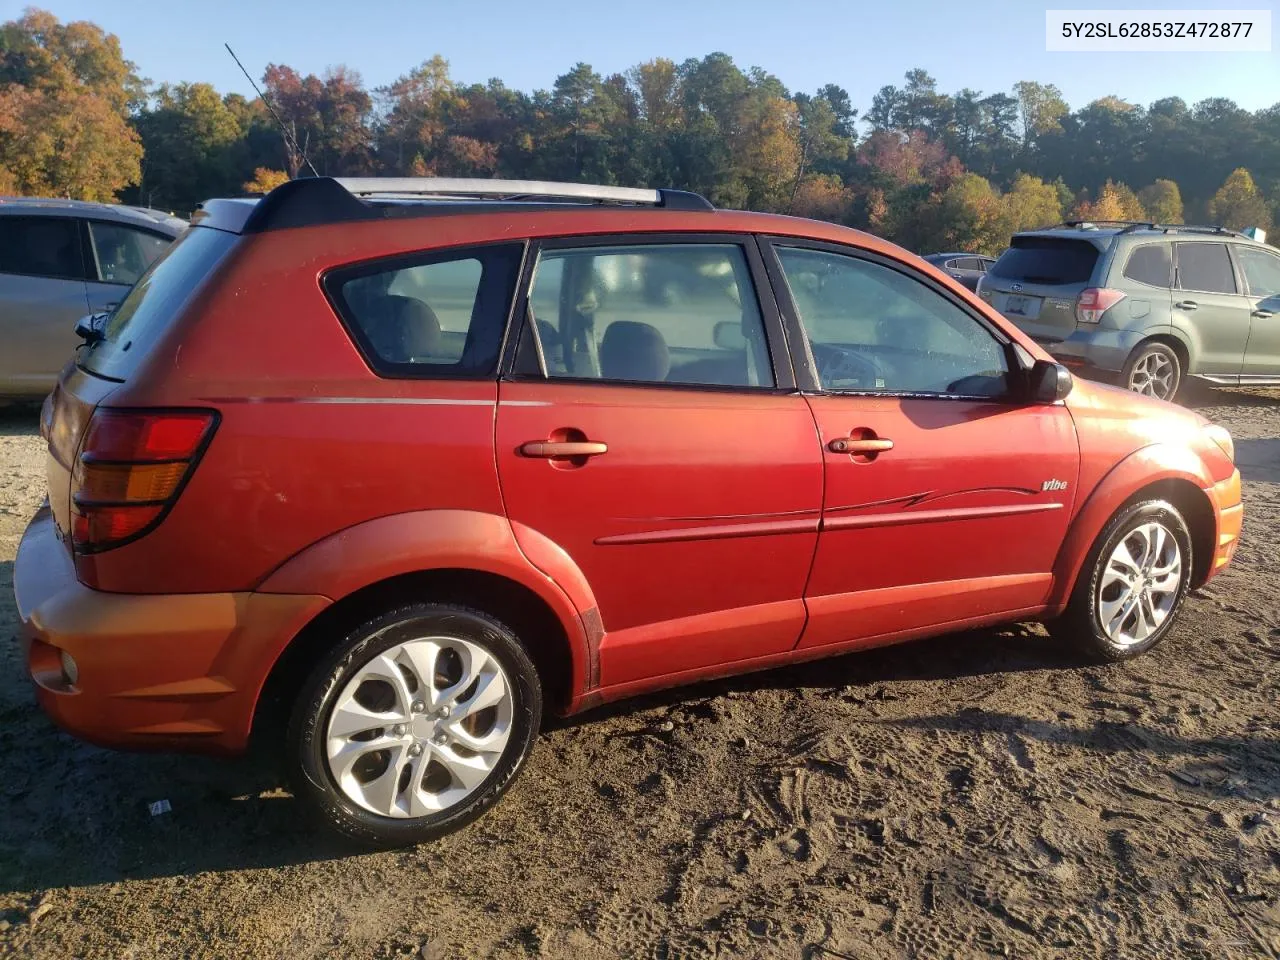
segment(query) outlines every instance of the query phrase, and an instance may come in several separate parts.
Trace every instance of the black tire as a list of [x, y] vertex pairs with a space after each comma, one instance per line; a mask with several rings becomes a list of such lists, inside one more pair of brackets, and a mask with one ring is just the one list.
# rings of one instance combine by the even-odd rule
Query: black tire
[[[512, 629], [484, 612], [450, 604], [414, 603], [378, 615], [352, 631], [318, 664], [298, 694], [286, 735], [286, 770], [296, 798], [322, 825], [364, 846], [386, 848], [413, 845], [454, 832], [481, 816], [503, 795], [522, 768], [532, 748], [541, 721], [542, 693], [536, 669]], [[325, 747], [328, 720], [345, 685], [369, 662], [388, 649], [421, 636], [450, 636], [483, 648], [502, 668], [511, 696], [511, 722], [508, 740], [492, 769], [472, 793], [446, 809], [422, 817], [402, 818], [372, 813], [348, 797], [331, 773]]]
[[[1120, 379], [1120, 384], [1130, 391], [1170, 401], [1176, 400], [1182, 387], [1184, 375], [1183, 365], [1176, 351], [1168, 344], [1158, 341], [1147, 341], [1135, 347], [1126, 361]], [[1154, 367], [1160, 370], [1170, 370], [1166, 379], [1154, 380], [1144, 373]]]
[[[1161, 641], [1174, 626], [1187, 592], [1192, 572], [1193, 559], [1191, 538], [1183, 517], [1173, 505], [1166, 501], [1153, 499], [1126, 505], [1110, 520], [1092, 548], [1080, 573], [1065, 612], [1061, 617], [1046, 625], [1054, 637], [1070, 645], [1091, 660], [1111, 662], [1133, 658], [1149, 650]], [[1100, 615], [1102, 580], [1112, 554], [1123, 541], [1133, 536], [1138, 528], [1150, 523], [1160, 524], [1170, 534], [1179, 552], [1181, 569], [1168, 611], [1156, 629], [1143, 639], [1133, 642], [1119, 642], [1106, 631]]]

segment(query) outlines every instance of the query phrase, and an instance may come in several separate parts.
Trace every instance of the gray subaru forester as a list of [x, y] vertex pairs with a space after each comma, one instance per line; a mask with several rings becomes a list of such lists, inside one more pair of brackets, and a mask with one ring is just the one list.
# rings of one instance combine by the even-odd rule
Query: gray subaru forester
[[978, 294], [1040, 343], [1061, 362], [1087, 375], [1118, 380], [1132, 391], [1172, 400], [1189, 377], [1221, 385], [1280, 385], [1280, 250], [1225, 228], [1131, 222], [1071, 221], [1055, 227], [1020, 233], [979, 283]]

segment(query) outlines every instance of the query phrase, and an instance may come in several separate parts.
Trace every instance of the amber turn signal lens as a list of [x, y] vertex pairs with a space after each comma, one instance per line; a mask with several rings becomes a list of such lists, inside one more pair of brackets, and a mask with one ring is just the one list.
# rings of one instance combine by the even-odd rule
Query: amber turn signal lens
[[187, 470], [187, 464], [183, 462], [156, 464], [106, 464], [81, 462], [77, 468], [77, 502], [89, 504], [99, 502], [126, 503], [142, 503], [166, 500], [175, 492]]

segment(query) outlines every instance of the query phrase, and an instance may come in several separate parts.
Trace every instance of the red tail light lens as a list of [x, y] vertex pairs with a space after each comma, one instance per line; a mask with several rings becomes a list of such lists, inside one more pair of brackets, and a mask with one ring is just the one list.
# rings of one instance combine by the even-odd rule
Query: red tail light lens
[[1105, 312], [1125, 297], [1124, 293], [1118, 290], [1106, 288], [1090, 288], [1081, 292], [1076, 302], [1076, 313], [1077, 321], [1081, 323], [1098, 323]]
[[160, 412], [102, 409], [94, 412], [72, 475], [72, 540], [80, 552], [96, 552], [118, 546], [145, 533], [157, 523], [176, 498], [213, 431], [217, 417], [213, 411]]

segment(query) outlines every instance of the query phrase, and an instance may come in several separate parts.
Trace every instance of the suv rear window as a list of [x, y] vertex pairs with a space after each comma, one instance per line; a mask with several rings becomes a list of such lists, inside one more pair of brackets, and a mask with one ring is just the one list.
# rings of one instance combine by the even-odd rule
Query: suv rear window
[[147, 269], [108, 318], [103, 327], [103, 339], [79, 355], [79, 365], [89, 372], [111, 379], [124, 380], [179, 314], [183, 305], [199, 284], [217, 265], [237, 240], [235, 235], [210, 228], [194, 227], [176, 242]]
[[1098, 249], [1089, 241], [1055, 237], [1026, 236], [1013, 238], [1011, 246], [987, 272], [994, 277], [1041, 285], [1065, 285], [1087, 282], [1092, 275], [1099, 253]]
[[1130, 254], [1122, 274], [1127, 278], [1145, 284], [1158, 287], [1170, 287], [1172, 282], [1172, 263], [1171, 250], [1169, 244], [1150, 244], [1136, 247]]

